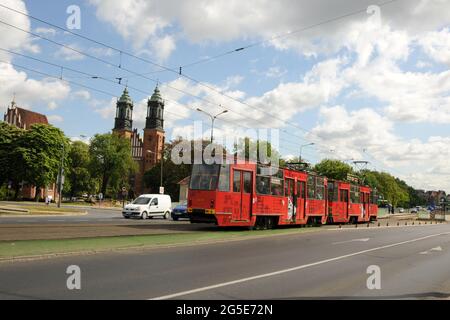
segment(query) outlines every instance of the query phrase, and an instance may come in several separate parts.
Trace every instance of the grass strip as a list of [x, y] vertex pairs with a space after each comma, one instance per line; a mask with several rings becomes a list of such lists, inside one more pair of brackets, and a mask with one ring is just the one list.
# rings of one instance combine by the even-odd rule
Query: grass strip
[[20, 257], [45, 255], [46, 254], [60, 254], [67, 253], [101, 251], [108, 251], [113, 249], [153, 247], [182, 244], [192, 244], [196, 242], [203, 242], [242, 239], [252, 237], [267, 236], [289, 234], [295, 234], [320, 230], [320, 228], [290, 228], [283, 229], [259, 231], [232, 231], [222, 230], [202, 232], [156, 235], [123, 236], [107, 237], [82, 238], [72, 239], [44, 240], [4, 241], [0, 241], [0, 259], [10, 259]]

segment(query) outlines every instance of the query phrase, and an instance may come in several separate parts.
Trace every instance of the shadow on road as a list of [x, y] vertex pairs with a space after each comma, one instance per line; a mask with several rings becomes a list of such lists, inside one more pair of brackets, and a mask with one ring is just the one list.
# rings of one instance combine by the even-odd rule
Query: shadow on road
[[426, 292], [424, 293], [417, 293], [397, 295], [385, 296], [341, 296], [319, 297], [296, 297], [282, 298], [279, 300], [388, 300], [411, 299], [450, 299], [450, 293], [434, 292]]

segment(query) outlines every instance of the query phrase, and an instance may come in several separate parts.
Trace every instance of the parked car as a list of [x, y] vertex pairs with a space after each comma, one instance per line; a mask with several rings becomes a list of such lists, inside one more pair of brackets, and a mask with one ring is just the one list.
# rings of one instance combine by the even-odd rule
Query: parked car
[[418, 209], [416, 208], [412, 208], [410, 211], [410, 213], [418, 213]]
[[131, 204], [127, 204], [122, 211], [123, 217], [127, 219], [130, 218], [135, 218], [146, 219], [159, 216], [167, 220], [170, 216], [171, 208], [171, 199], [169, 195], [153, 194], [144, 194], [135, 199]]
[[405, 212], [404, 208], [400, 208], [398, 209], [399, 213], [404, 213]]
[[174, 208], [171, 215], [173, 220], [176, 221], [180, 218], [189, 218], [187, 210], [187, 202], [182, 202]]

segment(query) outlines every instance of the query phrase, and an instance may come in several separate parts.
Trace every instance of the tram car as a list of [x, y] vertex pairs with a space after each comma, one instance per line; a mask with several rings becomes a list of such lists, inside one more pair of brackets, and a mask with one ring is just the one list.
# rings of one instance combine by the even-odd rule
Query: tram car
[[248, 227], [258, 229], [269, 229], [277, 226], [337, 223], [362, 223], [376, 220], [378, 208], [376, 204], [376, 196], [370, 187], [359, 184], [355, 181], [335, 181], [305, 170], [295, 170], [291, 168], [276, 168], [248, 162], [246, 163], [218, 164], [197, 164], [193, 165], [188, 194], [188, 215], [192, 223], [214, 223], [222, 227]]

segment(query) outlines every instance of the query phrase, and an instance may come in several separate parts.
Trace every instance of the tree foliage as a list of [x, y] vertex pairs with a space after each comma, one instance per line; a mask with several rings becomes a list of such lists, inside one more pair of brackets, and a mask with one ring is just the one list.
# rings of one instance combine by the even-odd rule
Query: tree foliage
[[18, 140], [20, 136], [24, 133], [24, 131], [8, 124], [2, 121], [0, 124], [0, 186], [5, 183], [12, 182], [13, 184], [17, 184], [21, 181], [24, 170], [21, 156], [18, 149]]
[[[171, 158], [172, 150], [177, 144], [181, 142], [180, 138], [169, 143], [165, 143], [163, 169], [163, 185], [165, 188], [165, 194], [169, 194], [173, 200], [179, 198], [179, 186], [177, 183], [191, 174], [192, 163], [187, 163], [175, 164]], [[143, 178], [144, 186], [150, 189], [150, 192], [155, 193], [159, 193], [159, 188], [161, 181], [160, 179], [161, 175], [161, 163], [159, 163], [145, 173]], [[194, 159], [194, 148], [191, 151], [191, 159]], [[207, 145], [206, 140], [202, 145]], [[193, 144], [193, 141], [189, 141], [190, 144]]]
[[130, 140], [114, 134], [98, 134], [93, 137], [89, 148], [90, 162], [90, 171], [92, 176], [99, 179], [100, 186], [100, 190], [105, 196], [108, 190], [110, 194], [116, 194], [122, 186], [129, 187], [129, 176], [137, 170], [136, 165], [133, 160], [131, 153], [131, 145]]
[[90, 162], [89, 145], [81, 141], [77, 141], [72, 143], [71, 149], [68, 155], [69, 168], [67, 172], [64, 187], [65, 194], [67, 194], [71, 197], [81, 196], [85, 192], [95, 194], [98, 180], [93, 178], [89, 169]]
[[331, 179], [339, 180], [343, 180], [347, 179], [348, 174], [354, 174], [353, 168], [349, 165], [341, 161], [337, 160], [326, 159], [315, 165], [314, 170], [319, 174], [327, 177]]

